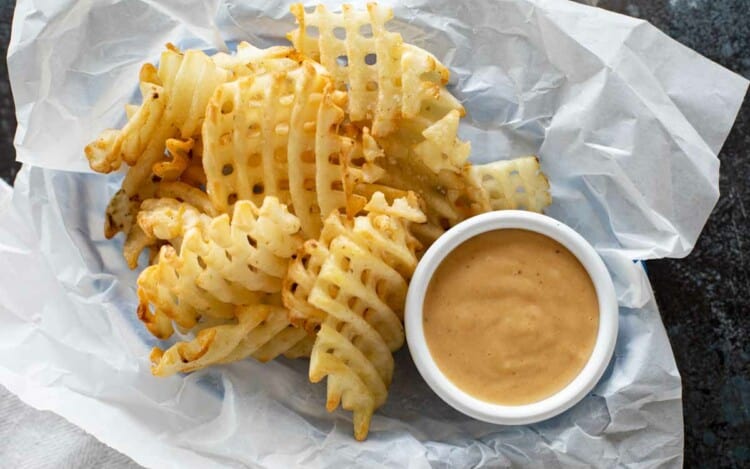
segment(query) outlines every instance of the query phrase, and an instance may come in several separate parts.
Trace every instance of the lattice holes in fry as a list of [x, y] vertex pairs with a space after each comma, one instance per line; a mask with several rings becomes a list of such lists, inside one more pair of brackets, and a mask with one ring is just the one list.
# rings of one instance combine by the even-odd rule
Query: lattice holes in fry
[[203, 158], [209, 196], [217, 210], [227, 211], [236, 200], [251, 200], [259, 204], [265, 196], [273, 195], [290, 205], [300, 220], [306, 237], [315, 237], [319, 234], [322, 216], [332, 211], [345, 209], [352, 198], [343, 192], [343, 160], [351, 145], [350, 140], [338, 134], [338, 127], [345, 117], [337, 102], [344, 96], [332, 90], [329, 77], [318, 65], [304, 59], [298, 68], [248, 76], [219, 87], [207, 108], [207, 119], [203, 129], [203, 139], [206, 146]]
[[150, 357], [153, 364], [152, 373], [158, 376], [167, 376], [180, 372], [191, 372], [210, 365], [234, 362], [252, 356], [260, 361], [268, 361], [291, 349], [308, 337], [305, 331], [289, 326], [286, 308], [263, 303], [236, 307], [235, 317], [225, 323], [201, 329], [193, 340], [186, 342], [179, 342], [165, 351], [155, 347]]
[[154, 240], [147, 237], [134, 221], [142, 200], [155, 196], [162, 180], [169, 182], [180, 181], [195, 188], [204, 182], [199, 158], [193, 158], [194, 141], [198, 135], [204, 118], [206, 105], [214, 89], [229, 78], [232, 73], [219, 67], [202, 51], [191, 50], [183, 53], [169, 44], [162, 54], [158, 68], [146, 63], [140, 73], [142, 105], [127, 107], [128, 121], [121, 130], [106, 130], [93, 142], [86, 147], [85, 152], [91, 166], [95, 171], [107, 173], [118, 169], [124, 161], [130, 167], [122, 184], [122, 188], [111, 201], [107, 211], [106, 235], [111, 238], [121, 230], [126, 234], [124, 253], [130, 267], [135, 268], [138, 256], [144, 248], [155, 245]]
[[408, 231], [408, 222], [422, 222], [426, 219], [415, 205], [416, 199], [400, 199], [389, 206], [382, 193], [376, 193], [364, 209], [369, 213], [348, 220], [338, 213], [332, 214], [326, 221], [319, 242], [308, 241], [290, 266], [282, 297], [292, 316], [298, 321], [311, 323], [307, 329], [319, 328], [311, 354], [310, 380], [316, 382], [328, 377], [327, 409], [334, 410], [340, 403], [345, 409], [354, 411], [355, 437], [360, 440], [366, 437], [372, 413], [385, 401], [393, 370], [392, 352], [401, 347], [404, 340], [403, 326], [401, 321], [408, 280], [416, 265], [415, 251], [417, 244]]
[[488, 195], [492, 210], [519, 209], [540, 212], [551, 203], [550, 189], [548, 180], [541, 171], [537, 157], [530, 156], [509, 160], [503, 160], [481, 165], [473, 165], [469, 169], [470, 176], [485, 190]]
[[444, 88], [449, 76], [448, 70], [439, 63], [432, 55], [417, 47], [404, 44], [400, 34], [387, 31], [384, 27], [393, 16], [391, 8], [369, 3], [366, 11], [359, 11], [344, 3], [341, 14], [330, 12], [325, 6], [319, 5], [309, 14], [300, 3], [291, 8], [299, 27], [287, 35], [296, 49], [318, 61], [333, 74], [336, 86], [349, 93], [348, 112], [351, 120], [355, 122], [367, 121], [371, 123], [373, 134], [378, 137], [386, 136], [396, 129], [402, 119], [414, 119], [426, 109], [428, 115], [437, 112], [443, 114], [451, 109], [459, 110], [463, 115], [463, 108]]
[[[163, 246], [157, 263], [144, 270], [138, 280], [139, 316], [155, 336], [163, 338], [172, 334], [167, 318], [185, 330], [195, 327], [203, 316], [227, 322], [204, 329], [195, 340], [173, 350], [192, 351], [211, 350], [209, 338], [221, 326], [218, 344], [226, 344], [234, 329], [250, 327], [237, 308], [257, 305], [268, 300], [268, 294], [280, 291], [282, 278], [286, 272], [288, 261], [301, 245], [299, 220], [273, 197], [267, 197], [259, 210], [251, 201], [242, 201], [235, 204], [232, 218], [225, 214], [212, 219], [203, 215], [184, 233], [177, 232], [175, 219], [185, 220], [195, 216], [195, 209], [175, 201], [166, 204], [148, 201], [144, 203], [147, 207], [154, 206], [155, 213], [146, 212], [138, 217], [145, 229], [156, 235], [183, 236], [178, 253], [169, 245]], [[286, 309], [280, 318], [264, 318], [265, 324], [273, 324], [274, 335], [283, 332], [289, 325]], [[201, 366], [209, 358], [204, 358], [199, 362], [172, 363], [164, 368], [155, 367], [156, 373], [185, 366], [185, 371]], [[290, 348], [306, 335], [302, 332], [290, 334], [286, 332], [280, 340], [287, 341]], [[244, 357], [253, 353], [267, 342], [270, 338], [245, 353], [238, 351], [224, 357]], [[173, 360], [175, 351], [165, 355], [165, 360]]]

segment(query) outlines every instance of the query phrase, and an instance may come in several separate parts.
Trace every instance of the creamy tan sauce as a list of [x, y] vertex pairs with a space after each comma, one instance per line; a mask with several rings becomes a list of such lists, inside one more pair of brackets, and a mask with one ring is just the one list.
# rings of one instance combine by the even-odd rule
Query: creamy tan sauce
[[431, 353], [441, 371], [459, 388], [481, 400], [504, 405], [520, 405], [539, 401], [559, 391], [575, 378], [590, 357], [598, 331], [599, 311], [595, 287], [585, 269], [575, 256], [559, 243], [545, 236], [527, 230], [505, 229], [484, 233], [466, 241], [447, 256], [436, 271], [429, 285], [424, 304], [424, 333]]

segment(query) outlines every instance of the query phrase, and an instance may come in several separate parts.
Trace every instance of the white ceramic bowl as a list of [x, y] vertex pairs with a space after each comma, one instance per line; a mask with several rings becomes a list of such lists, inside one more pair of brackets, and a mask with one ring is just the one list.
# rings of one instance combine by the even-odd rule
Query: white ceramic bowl
[[[594, 249], [585, 239], [568, 226], [550, 217], [530, 212], [503, 209], [473, 217], [455, 226], [440, 237], [426, 252], [416, 269], [410, 285], [406, 302], [405, 319], [406, 336], [410, 351], [419, 372], [433, 390], [445, 401], [456, 409], [476, 419], [498, 424], [511, 425], [529, 424], [553, 417], [572, 407], [591, 391], [603, 374], [612, 356], [616, 341], [618, 328], [618, 307], [612, 280], [603, 262]], [[599, 328], [593, 351], [587, 363], [575, 379], [555, 394], [538, 402], [515, 406], [493, 404], [476, 398], [460, 389], [443, 374], [432, 357], [425, 339], [423, 327], [423, 304], [427, 288], [436, 269], [450, 252], [468, 239], [485, 232], [500, 229], [524, 229], [545, 235], [561, 243], [580, 261], [593, 281], [599, 302]]]

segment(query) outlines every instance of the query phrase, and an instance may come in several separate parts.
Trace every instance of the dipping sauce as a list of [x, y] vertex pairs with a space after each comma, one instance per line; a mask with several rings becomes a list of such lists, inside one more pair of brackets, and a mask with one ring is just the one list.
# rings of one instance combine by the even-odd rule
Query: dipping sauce
[[599, 308], [596, 290], [588, 273], [575, 256], [557, 241], [535, 232], [517, 229], [503, 229], [483, 233], [466, 241], [446, 256], [431, 279], [423, 305], [423, 320], [424, 332], [431, 355], [443, 373], [457, 386], [474, 397], [494, 404], [519, 405], [540, 401], [562, 389], [576, 377], [589, 359], [595, 343], [599, 325]]

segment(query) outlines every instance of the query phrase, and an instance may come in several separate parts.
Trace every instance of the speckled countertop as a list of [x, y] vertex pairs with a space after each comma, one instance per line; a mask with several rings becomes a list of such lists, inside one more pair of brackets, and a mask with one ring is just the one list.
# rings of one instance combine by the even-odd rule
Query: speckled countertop
[[[686, 467], [750, 467], [750, 296], [750, 170], [750, 98], [746, 98], [734, 126], [721, 152], [720, 198], [693, 252], [685, 259], [652, 261], [647, 264], [649, 274], [683, 379]], [[750, 0], [600, 0], [599, 6], [648, 20], [676, 40], [745, 77], [750, 79]]]
[[[685, 431], [685, 463], [687, 467], [750, 467], [750, 227], [748, 216], [750, 208], [750, 99], [746, 99], [733, 129], [721, 153], [721, 197], [693, 253], [687, 259], [651, 261], [647, 267], [683, 379]], [[743, 76], [750, 78], [750, 0], [588, 0], [600, 7], [646, 19], [680, 42]], [[14, 162], [13, 136], [16, 124], [7, 73], [7, 65], [4, 60], [0, 79], [0, 177], [11, 183], [18, 167]], [[8, 42], [14, 1], [0, 0], [0, 41], [4, 58]]]

